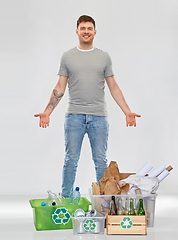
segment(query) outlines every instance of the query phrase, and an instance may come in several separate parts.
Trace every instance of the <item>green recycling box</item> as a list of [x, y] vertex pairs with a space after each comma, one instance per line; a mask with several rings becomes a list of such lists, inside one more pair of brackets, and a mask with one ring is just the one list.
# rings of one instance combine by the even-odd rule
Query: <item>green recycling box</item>
[[50, 230], [73, 229], [71, 216], [78, 208], [82, 209], [86, 212], [90, 211], [89, 210], [89, 205], [92, 205], [90, 201], [87, 198], [81, 197], [79, 204], [80, 205], [67, 205], [68, 202], [68, 198], [65, 198], [65, 204], [60, 206], [41, 206], [41, 202], [45, 201], [47, 199], [34, 199], [29, 201], [33, 210], [33, 218], [35, 227], [37, 231]]

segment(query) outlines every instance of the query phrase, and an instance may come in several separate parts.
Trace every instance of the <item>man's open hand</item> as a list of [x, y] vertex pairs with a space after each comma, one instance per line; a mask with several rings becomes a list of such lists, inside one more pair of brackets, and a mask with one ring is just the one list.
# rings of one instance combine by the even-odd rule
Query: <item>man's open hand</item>
[[128, 127], [129, 126], [133, 126], [133, 124], [135, 128], [136, 126], [136, 121], [135, 117], [140, 117], [142, 116], [135, 113], [132, 113], [132, 112], [126, 115], [126, 126]]
[[40, 117], [40, 119], [39, 126], [43, 128], [45, 128], [49, 126], [49, 115], [46, 113], [41, 113], [33, 115], [36, 117]]

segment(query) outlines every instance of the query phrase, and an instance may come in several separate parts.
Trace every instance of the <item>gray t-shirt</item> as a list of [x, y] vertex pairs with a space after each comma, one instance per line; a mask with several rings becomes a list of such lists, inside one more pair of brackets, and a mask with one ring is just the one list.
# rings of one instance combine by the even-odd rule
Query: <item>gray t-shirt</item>
[[104, 91], [105, 85], [105, 77], [113, 76], [112, 65], [109, 55], [105, 52], [97, 48], [89, 51], [81, 51], [76, 47], [64, 53], [61, 59], [60, 67], [57, 75], [68, 76], [69, 100], [68, 108], [67, 112], [75, 114], [86, 114], [100, 116], [107, 116], [107, 112], [105, 100], [105, 95]]

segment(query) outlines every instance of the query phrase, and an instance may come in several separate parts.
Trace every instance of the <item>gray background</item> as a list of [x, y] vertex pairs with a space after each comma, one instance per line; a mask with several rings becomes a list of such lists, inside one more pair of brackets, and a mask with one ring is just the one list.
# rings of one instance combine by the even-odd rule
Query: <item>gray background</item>
[[[78, 45], [78, 39], [75, 33], [77, 18], [84, 13], [90, 15], [96, 20], [97, 30], [94, 46], [107, 51], [111, 56], [116, 79], [132, 111], [142, 115], [142, 118], [138, 119], [136, 128], [126, 128], [124, 115], [112, 98], [106, 86], [106, 98], [109, 116], [110, 130], [108, 156], [108, 161], [115, 160], [118, 164], [121, 172], [137, 172], [148, 160], [156, 170], [162, 163], [167, 167], [170, 163], [174, 168], [170, 175], [160, 185], [158, 192], [169, 193], [178, 193], [177, 182], [177, 159], [178, 129], [177, 125], [178, 113], [177, 95], [178, 91], [177, 72], [178, 34], [177, 30], [178, 24], [178, 0], [92, 0], [88, 1], [84, 0], [15, 0], [1, 1], [0, 14], [0, 73], [1, 145], [1, 165], [0, 170], [1, 194], [46, 194], [48, 188], [57, 193], [61, 191], [62, 170], [64, 155], [64, 146], [63, 125], [68, 99], [68, 90], [51, 117], [51, 123], [49, 129], [42, 129], [38, 127], [38, 120], [32, 115], [43, 111], [49, 99], [51, 93], [57, 81], [57, 73], [60, 59], [63, 52]], [[85, 137], [83, 144], [75, 185], [80, 187], [83, 194], [88, 193], [88, 189], [95, 180], [95, 173], [88, 138]]]

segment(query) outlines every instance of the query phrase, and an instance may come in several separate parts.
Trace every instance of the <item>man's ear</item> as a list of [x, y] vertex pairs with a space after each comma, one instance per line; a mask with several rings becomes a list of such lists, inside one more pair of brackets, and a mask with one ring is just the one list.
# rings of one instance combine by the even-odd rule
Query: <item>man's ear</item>
[[76, 30], [76, 34], [79, 35], [78, 30], [77, 28]]

